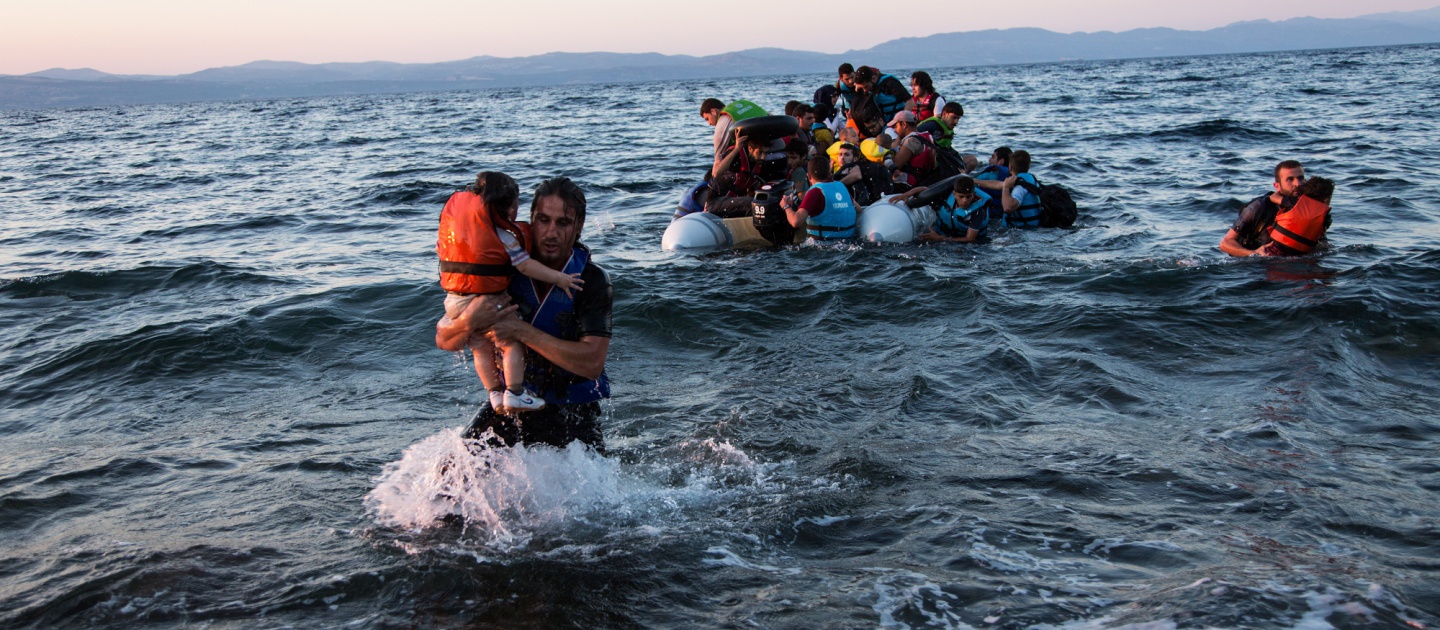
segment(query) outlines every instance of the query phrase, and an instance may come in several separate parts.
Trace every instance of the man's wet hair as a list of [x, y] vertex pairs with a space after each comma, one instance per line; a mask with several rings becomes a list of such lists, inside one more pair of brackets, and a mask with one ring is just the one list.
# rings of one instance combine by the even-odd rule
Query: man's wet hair
[[874, 68], [867, 66], [862, 66], [856, 70], [853, 79], [858, 84], [866, 84], [877, 79], [878, 75], [878, 71]]
[[842, 63], [838, 69], [838, 75], [852, 74], [855, 72], [855, 68], [849, 63]]
[[545, 180], [536, 187], [532, 201], [531, 211], [533, 215], [542, 198], [550, 196], [556, 196], [560, 198], [566, 209], [574, 212], [577, 223], [583, 225], [586, 214], [586, 198], [580, 187], [567, 177], [561, 176]]
[[725, 105], [722, 101], [716, 98], [707, 98], [701, 103], [700, 112], [702, 115], [712, 110], [720, 109], [723, 110]]
[[814, 114], [816, 109], [809, 104], [803, 103], [798, 103], [792, 110], [791, 116], [797, 118], [801, 118], [806, 114]]
[[957, 102], [951, 101], [946, 103], [946, 104], [939, 113], [943, 114], [946, 113], [952, 113], [962, 118], [964, 114], [963, 106]]
[[995, 149], [993, 153], [998, 158], [1004, 163], [1008, 164], [1009, 159], [1012, 153], [1011, 148], [1004, 146], [1002, 146]]
[[1321, 177], [1311, 177], [1303, 182], [1296, 190], [1298, 195], [1305, 196], [1323, 203], [1328, 203], [1333, 195], [1335, 185], [1333, 181], [1329, 179]]
[[1008, 161], [1009, 169], [1012, 175], [1029, 172], [1031, 164], [1031, 156], [1027, 151], [1019, 150], [1011, 153]]
[[784, 114], [788, 116], [795, 116], [795, 112], [796, 108], [802, 104], [800, 101], [792, 100], [788, 101], [784, 107]]
[[832, 177], [829, 158], [823, 155], [815, 155], [810, 158], [807, 165], [807, 174], [816, 182], [830, 181]]
[[1303, 169], [1303, 165], [1299, 161], [1293, 160], [1286, 160], [1278, 163], [1274, 170], [1274, 180], [1277, 182], [1281, 181], [1279, 175], [1282, 170], [1297, 169]]

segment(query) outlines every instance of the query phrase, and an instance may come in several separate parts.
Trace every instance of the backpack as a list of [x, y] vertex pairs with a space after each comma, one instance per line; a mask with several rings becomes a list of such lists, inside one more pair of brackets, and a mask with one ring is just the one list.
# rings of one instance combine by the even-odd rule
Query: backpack
[[950, 147], [941, 147], [923, 135], [917, 134], [913, 136], [935, 153], [935, 166], [929, 175], [917, 184], [923, 186], [928, 186], [958, 174], [966, 173], [966, 168], [962, 158], [957, 151]]
[[1072, 227], [1078, 216], [1078, 209], [1068, 190], [1058, 185], [1044, 185], [1034, 186], [1022, 178], [1017, 178], [1016, 182], [1029, 192], [1037, 196], [1041, 205], [1041, 212], [1038, 218], [1040, 227], [1045, 228], [1059, 227], [1064, 228]]

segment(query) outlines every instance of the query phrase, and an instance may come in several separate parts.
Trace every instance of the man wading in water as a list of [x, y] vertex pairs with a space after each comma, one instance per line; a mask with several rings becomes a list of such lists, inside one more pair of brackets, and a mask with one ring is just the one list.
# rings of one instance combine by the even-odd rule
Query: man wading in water
[[577, 440], [603, 453], [604, 443], [599, 424], [600, 400], [611, 395], [604, 368], [611, 336], [612, 289], [607, 274], [590, 260], [589, 250], [578, 241], [585, 217], [586, 203], [582, 190], [568, 178], [561, 177], [543, 181], [536, 189], [531, 210], [532, 258], [561, 273], [579, 273], [584, 285], [571, 299], [554, 287], [517, 274], [511, 281], [507, 295], [478, 297], [458, 317], [442, 319], [437, 325], [436, 346], [451, 352], [464, 347], [470, 334], [492, 334], [497, 341], [515, 341], [527, 347], [526, 386], [546, 400], [546, 408], [529, 412], [521, 419], [498, 414], [486, 401], [464, 436], [476, 440], [493, 429], [492, 445], [545, 444], [560, 447]]
[[[1307, 177], [1300, 161], [1288, 160], [1279, 163], [1274, 170], [1274, 192], [1255, 198], [1242, 208], [1236, 220], [1218, 246], [1221, 251], [1235, 257], [1263, 255], [1260, 250], [1272, 242], [1271, 233], [1275, 226], [1277, 214], [1294, 206], [1298, 198], [1297, 190]], [[1327, 214], [1324, 219], [1324, 228], [1328, 229], [1331, 217]]]

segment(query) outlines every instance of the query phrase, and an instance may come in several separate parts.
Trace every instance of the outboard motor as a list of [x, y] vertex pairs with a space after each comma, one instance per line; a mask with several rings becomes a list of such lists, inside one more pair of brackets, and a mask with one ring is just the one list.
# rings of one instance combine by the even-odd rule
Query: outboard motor
[[781, 180], [764, 185], [754, 194], [752, 218], [754, 228], [768, 241], [777, 246], [792, 243], [794, 239], [794, 228], [790, 225], [786, 212], [780, 205], [782, 198], [792, 192], [794, 185], [790, 180]]

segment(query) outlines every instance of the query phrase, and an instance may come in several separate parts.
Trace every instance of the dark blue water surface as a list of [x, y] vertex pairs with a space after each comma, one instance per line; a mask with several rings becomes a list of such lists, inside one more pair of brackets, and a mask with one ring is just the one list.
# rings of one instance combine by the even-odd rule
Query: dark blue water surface
[[[807, 96], [829, 76], [0, 112], [0, 625], [267, 627], [1125, 627], [1437, 627], [1440, 614], [1440, 46], [931, 70], [941, 93], [966, 105], [956, 146], [984, 154], [1001, 144], [1032, 152], [1039, 177], [1073, 188], [1084, 211], [1077, 231], [1001, 232], [989, 245], [800, 246], [779, 251], [677, 256], [658, 247], [677, 197], [707, 166], [710, 131], [697, 114], [704, 97], [749, 98], [771, 109]], [[431, 343], [441, 308], [433, 248], [437, 214], [448, 194], [488, 168], [512, 173], [526, 190], [558, 173], [582, 182], [592, 205], [583, 236], [615, 283], [614, 398], [604, 406], [608, 459], [577, 448], [469, 454], [456, 435], [482, 398], [471, 364]], [[1338, 183], [1330, 248], [1296, 260], [1229, 259], [1215, 248], [1242, 203], [1270, 189], [1270, 168], [1287, 157]], [[467, 514], [467, 526], [435, 523], [447, 511]]]

